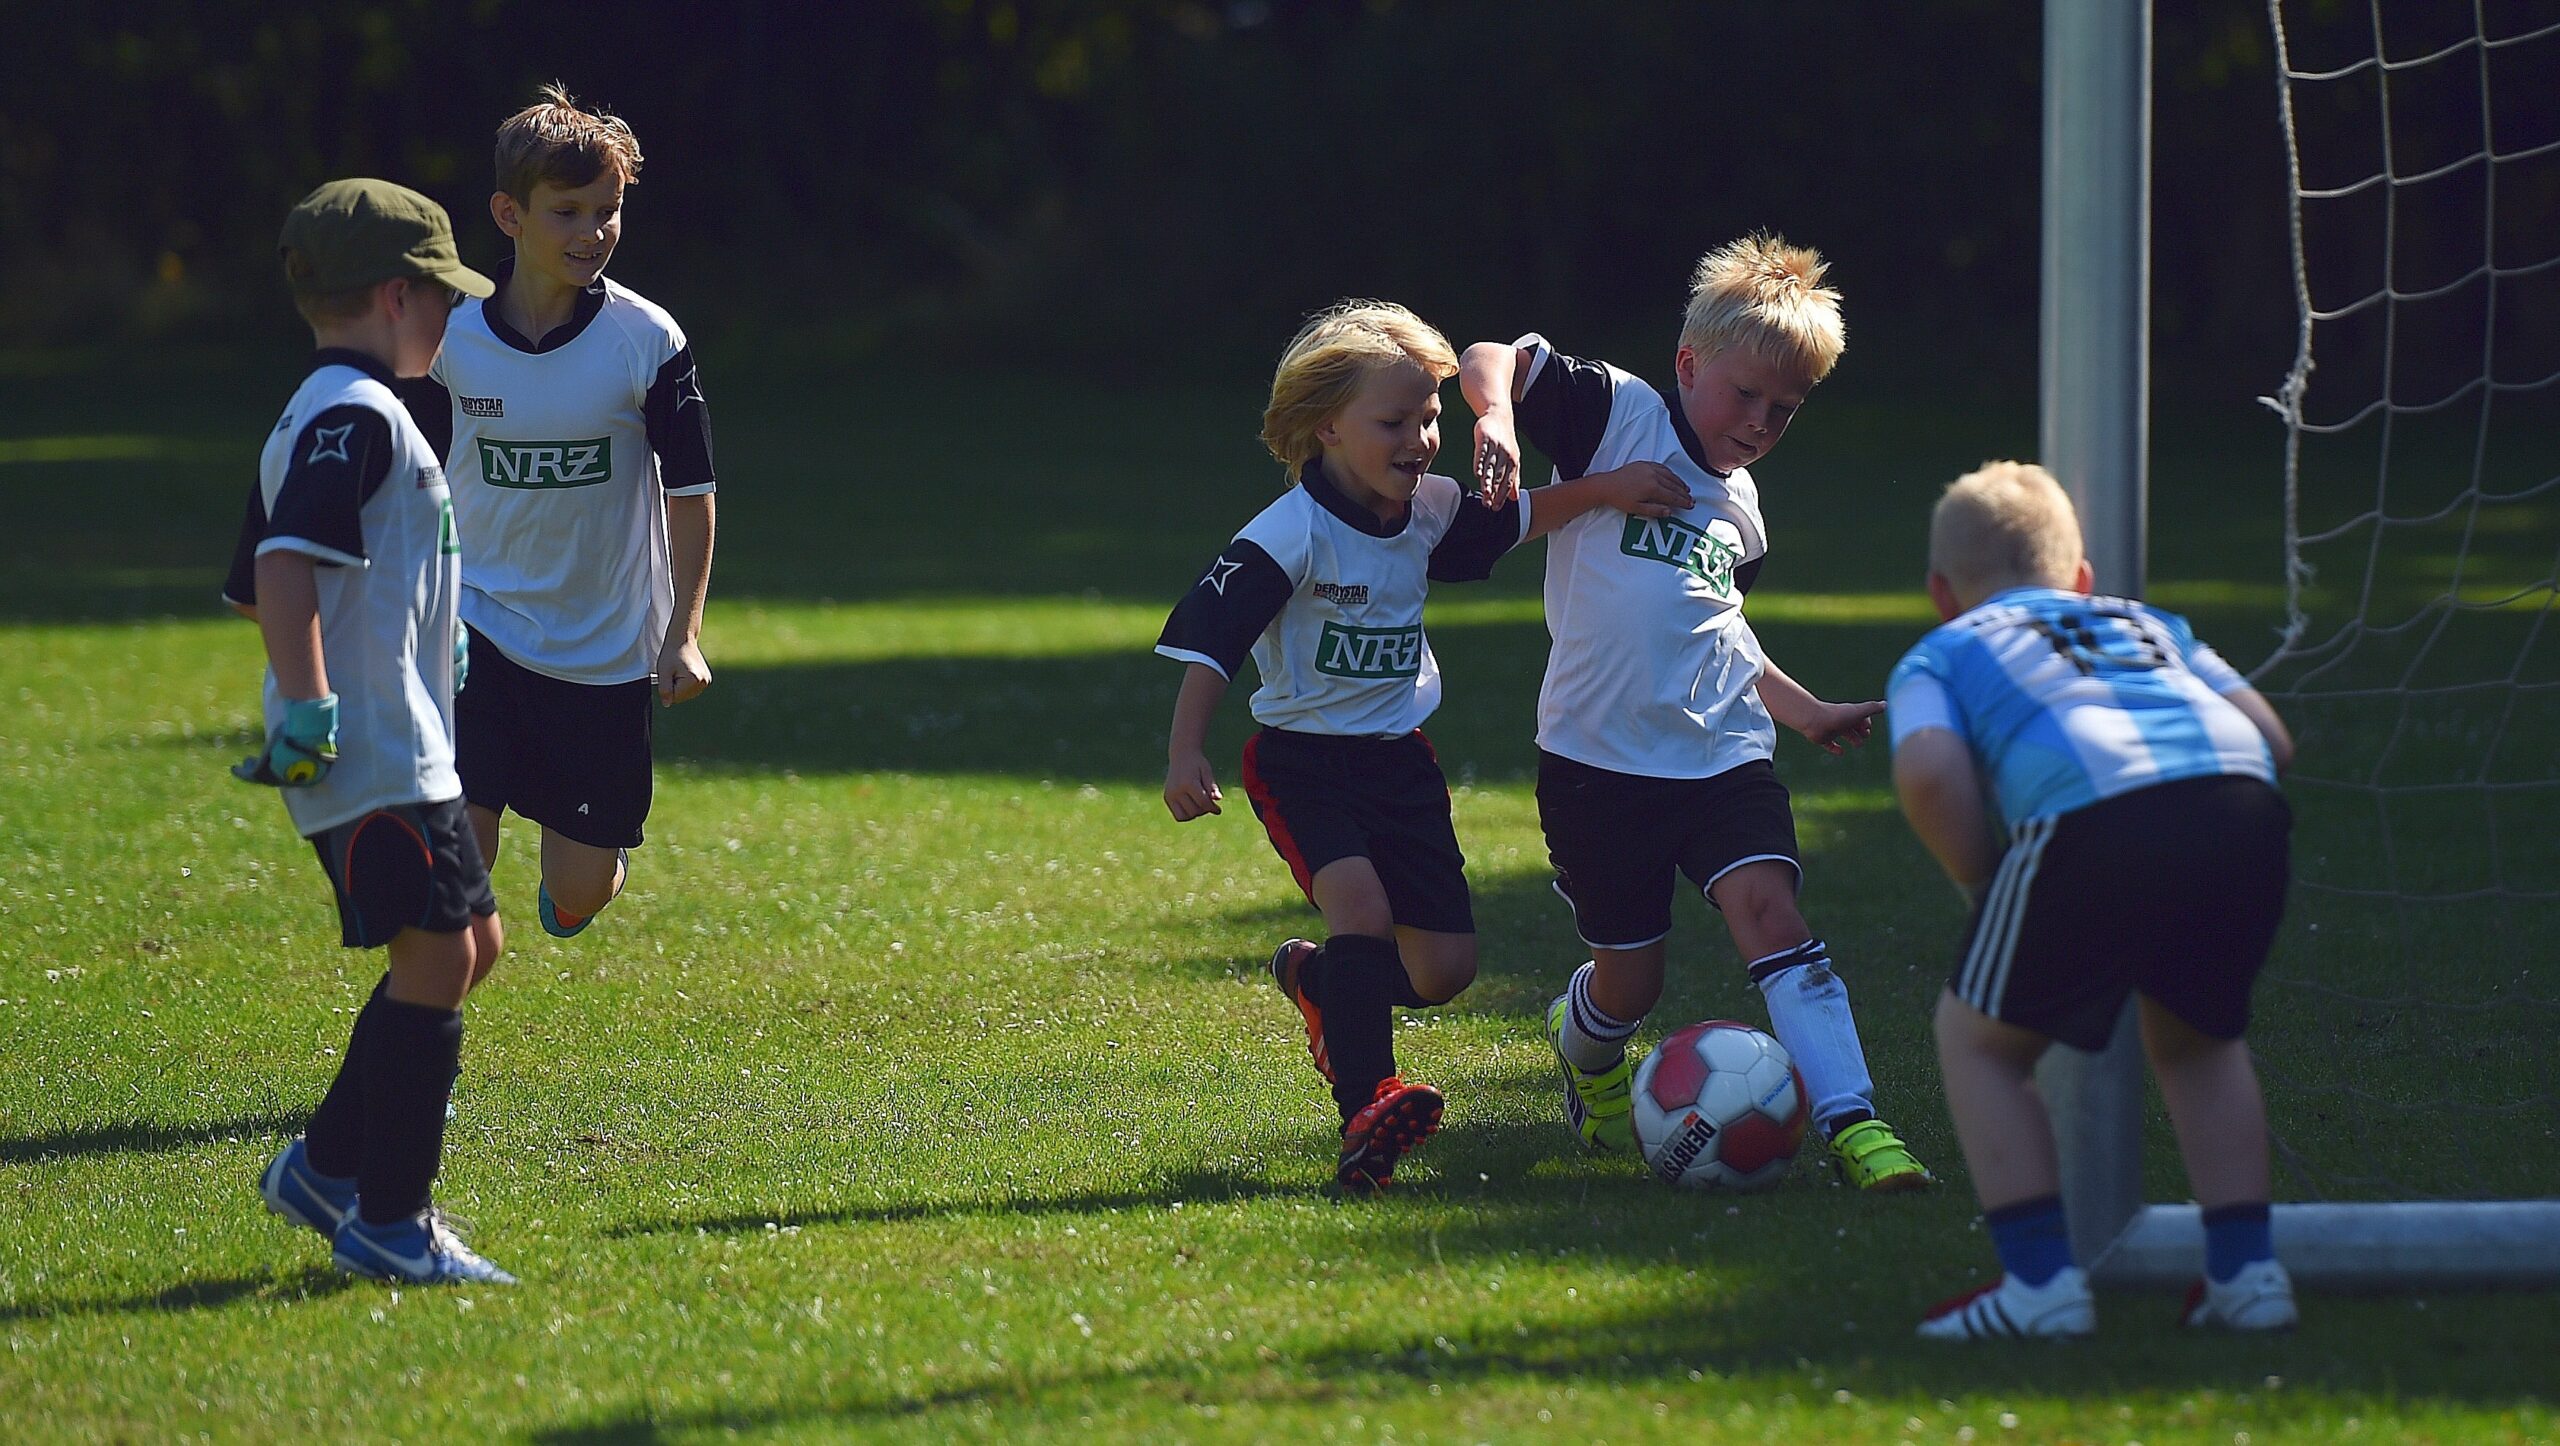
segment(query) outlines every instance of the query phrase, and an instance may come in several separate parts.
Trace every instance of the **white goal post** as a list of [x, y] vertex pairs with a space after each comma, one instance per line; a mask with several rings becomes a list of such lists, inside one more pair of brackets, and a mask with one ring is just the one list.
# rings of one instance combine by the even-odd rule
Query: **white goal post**
[[[2039, 442], [2043, 461], [2062, 478], [2079, 506], [2099, 589], [2139, 598], [2146, 585], [2152, 20], [2150, 0], [2045, 0]], [[2200, 1272], [2204, 1238], [2195, 1206], [2146, 1205], [2141, 1198], [2143, 1067], [2129, 1005], [2107, 1050], [2093, 1054], [2056, 1046], [2036, 1072], [2062, 1151], [2063, 1193], [2075, 1254], [2102, 1286], [2184, 1286]], [[2277, 1204], [2272, 1223], [2279, 1256], [2304, 1286], [2338, 1289], [2560, 1286], [2560, 1200]], [[2269, 0], [2271, 21], [2281, 30], [2280, 0]]]

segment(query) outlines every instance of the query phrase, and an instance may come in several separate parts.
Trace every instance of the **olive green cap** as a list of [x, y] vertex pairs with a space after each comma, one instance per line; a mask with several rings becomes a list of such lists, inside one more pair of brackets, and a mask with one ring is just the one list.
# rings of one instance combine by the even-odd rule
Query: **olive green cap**
[[[436, 201], [407, 188], [379, 179], [359, 178], [325, 182], [289, 212], [278, 245], [286, 255], [289, 278], [298, 290], [323, 293], [353, 290], [396, 277], [422, 277], [437, 280], [467, 295], [484, 298], [494, 294], [494, 282], [461, 264], [447, 212]], [[308, 275], [293, 261], [297, 254], [308, 270]]]

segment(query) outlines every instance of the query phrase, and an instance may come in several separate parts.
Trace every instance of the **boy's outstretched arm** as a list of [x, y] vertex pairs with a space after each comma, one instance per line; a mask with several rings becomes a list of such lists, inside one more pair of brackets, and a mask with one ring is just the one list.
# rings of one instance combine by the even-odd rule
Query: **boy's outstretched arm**
[[1979, 774], [1969, 745], [1953, 731], [1932, 727], [1915, 730], [1896, 745], [1893, 766], [1895, 789], [1906, 817], [1918, 837], [1953, 882], [1971, 899], [1977, 899], [1997, 868], [2001, 850], [1987, 811]]
[[1509, 343], [1481, 342], [1469, 346], [1460, 361], [1459, 382], [1462, 395], [1477, 417], [1471, 461], [1472, 475], [1485, 502], [1496, 507], [1507, 505], [1519, 490], [1521, 463], [1512, 405], [1519, 399], [1520, 350]]
[[1861, 746], [1870, 738], [1874, 719], [1885, 711], [1883, 702], [1831, 703], [1816, 697], [1764, 655], [1762, 670], [1754, 685], [1773, 718], [1832, 754], [1840, 754], [1846, 747]]
[[1162, 797], [1176, 822], [1187, 822], [1203, 815], [1221, 813], [1222, 794], [1204, 749], [1209, 722], [1228, 687], [1228, 679], [1211, 666], [1196, 662], [1187, 664], [1174, 709], [1168, 747], [1168, 769]]
[[657, 688], [663, 704], [680, 704], [700, 695], [710, 684], [711, 672], [699, 646], [717, 523], [713, 492], [666, 498], [670, 567], [674, 588], [675, 605], [657, 662]]
[[[1531, 514], [1522, 541], [1552, 533], [1583, 514], [1604, 506], [1635, 515], [1660, 518], [1690, 508], [1694, 499], [1685, 481], [1662, 463], [1639, 460], [1602, 473], [1596, 473], [1534, 489], [1525, 498]], [[1517, 476], [1516, 457], [1512, 477]]]

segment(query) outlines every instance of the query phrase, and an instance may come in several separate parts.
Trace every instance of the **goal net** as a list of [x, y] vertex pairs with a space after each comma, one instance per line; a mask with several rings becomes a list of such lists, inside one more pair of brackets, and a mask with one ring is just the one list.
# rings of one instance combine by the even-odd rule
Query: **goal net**
[[2284, 942], [2260, 986], [2253, 1039], [2268, 1086], [2280, 1177], [2311, 1200], [2490, 1198], [2553, 1194], [2551, 1152], [2560, 1133], [2560, 684], [2560, 89], [2560, 3], [2269, 1], [2290, 177], [2298, 353], [2281, 389], [2265, 400], [2285, 426], [2285, 611], [2279, 643], [2251, 674], [2295, 729], [2296, 887]]

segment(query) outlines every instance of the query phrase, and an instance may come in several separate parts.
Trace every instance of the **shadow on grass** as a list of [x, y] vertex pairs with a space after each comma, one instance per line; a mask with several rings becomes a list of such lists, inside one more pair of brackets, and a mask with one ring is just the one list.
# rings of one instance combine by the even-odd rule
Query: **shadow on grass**
[[[2415, 1404], [2498, 1410], [2548, 1398], [2532, 1386], [2532, 1343], [2504, 1339], [2477, 1357], [2461, 1355], [2459, 1330], [2425, 1342], [2324, 1330], [2317, 1315], [2300, 1335], [2246, 1340], [2153, 1328], [2117, 1299], [2106, 1338], [2076, 1345], [2037, 1341], [1952, 1346], [1912, 1339], [1904, 1321], [1883, 1322], [1866, 1337], [1834, 1331], [1830, 1340], [1774, 1338], [1754, 1325], [1795, 1305], [1778, 1280], [1756, 1277], [1706, 1296], [1598, 1320], [1578, 1311], [1529, 1309], [1506, 1317], [1515, 1329], [1482, 1336], [1452, 1324], [1424, 1322], [1400, 1331], [1341, 1332], [1311, 1345], [1230, 1349], [1203, 1357], [1164, 1354], [1144, 1363], [994, 1374], [974, 1382], [856, 1399], [742, 1401], [664, 1412], [642, 1406], [530, 1433], [543, 1443], [649, 1442], [814, 1428], [851, 1432], [953, 1412], [984, 1433], [990, 1412], [1019, 1413], [1023, 1433], [1061, 1429], [1084, 1411], [1172, 1417], [1192, 1407], [1235, 1409], [1357, 1406], [1366, 1413], [1455, 1410], [1472, 1391], [1520, 1385], [1634, 1389], [1678, 1412], [1716, 1416], [1732, 1405], [1784, 1400], [1905, 1401], [1960, 1423], [1975, 1410], [1988, 1419], [2008, 1402], [2049, 1401], [2080, 1409], [2121, 1405], [2120, 1420], [2180, 1435], [2201, 1425], [2211, 1434], [2293, 1429], [2335, 1435], [2339, 1419], [2370, 1413], [2387, 1432]], [[1818, 1439], [1854, 1439], [1860, 1427], [1888, 1431], [1880, 1421], [1803, 1424]]]
[[741, 1212], [722, 1215], [630, 1222], [607, 1228], [603, 1233], [612, 1239], [677, 1233], [754, 1234], [773, 1228], [875, 1225], [1013, 1215], [1094, 1215], [1129, 1210], [1304, 1196], [1304, 1190], [1235, 1172], [1194, 1167], [1178, 1170], [1148, 1187], [940, 1202], [934, 1201], [793, 1211]]
[[0, 1138], [0, 1164], [20, 1164], [106, 1155], [153, 1153], [235, 1141], [289, 1137], [300, 1130], [308, 1115], [271, 1112], [197, 1124], [135, 1122], [67, 1129], [20, 1137]]
[[130, 1313], [146, 1314], [218, 1309], [247, 1299], [286, 1303], [336, 1295], [354, 1283], [350, 1276], [327, 1267], [309, 1266], [295, 1272], [187, 1280], [155, 1292], [101, 1299], [39, 1300], [0, 1304], [0, 1324], [72, 1316]]

